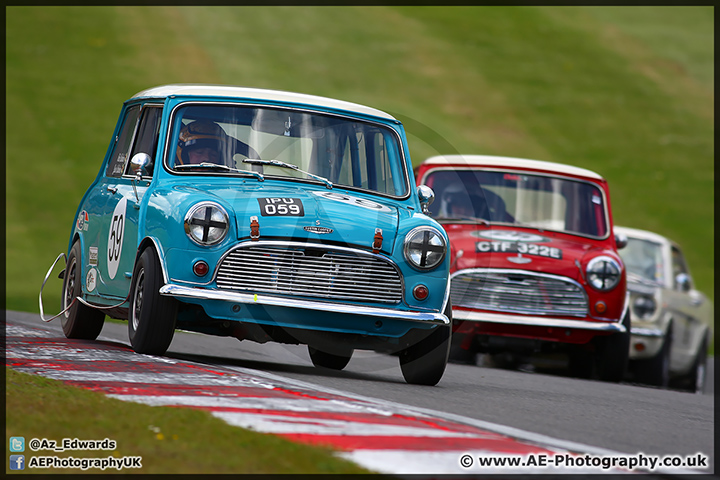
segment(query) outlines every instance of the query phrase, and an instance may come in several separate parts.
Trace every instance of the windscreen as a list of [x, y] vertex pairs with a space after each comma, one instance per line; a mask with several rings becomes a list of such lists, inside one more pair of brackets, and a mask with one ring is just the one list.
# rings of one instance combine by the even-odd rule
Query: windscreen
[[637, 275], [647, 280], [658, 283], [664, 283], [663, 272], [662, 249], [660, 244], [651, 241], [634, 238], [628, 238], [628, 242], [626, 246], [619, 251], [629, 273]]
[[430, 172], [423, 182], [434, 190], [437, 199], [430, 207], [431, 216], [442, 222], [455, 221], [484, 221], [491, 223], [520, 225], [592, 237], [606, 237], [609, 228], [602, 190], [595, 184], [567, 178], [514, 172], [476, 169], [439, 169]]
[[[267, 177], [296, 181], [321, 182], [325, 179], [335, 185], [398, 197], [407, 196], [409, 185], [398, 136], [394, 130], [379, 124], [343, 117], [292, 109], [248, 106], [193, 104], [176, 109], [173, 116], [167, 164], [170, 169], [182, 174], [233, 175], [232, 169], [258, 172]], [[231, 169], [211, 168], [209, 164], [223, 165]], [[254, 162], [245, 160], [276, 161], [271, 165], [266, 162]]]

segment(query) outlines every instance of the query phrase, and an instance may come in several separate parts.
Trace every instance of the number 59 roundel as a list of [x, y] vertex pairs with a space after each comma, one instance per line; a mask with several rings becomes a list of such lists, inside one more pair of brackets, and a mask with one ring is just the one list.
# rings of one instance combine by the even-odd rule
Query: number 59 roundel
[[126, 210], [126, 198], [119, 201], [114, 210], [111, 219], [108, 237], [107, 260], [109, 279], [114, 279], [118, 270], [119, 262], [122, 251], [122, 245], [124, 233]]

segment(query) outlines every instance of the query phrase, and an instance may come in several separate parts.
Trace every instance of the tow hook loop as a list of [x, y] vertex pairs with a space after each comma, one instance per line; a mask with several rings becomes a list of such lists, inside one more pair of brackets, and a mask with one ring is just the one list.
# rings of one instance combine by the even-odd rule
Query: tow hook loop
[[383, 240], [382, 233], [382, 229], [378, 228], [375, 229], [374, 241], [372, 246], [373, 250], [373, 253], [378, 253], [381, 249]]
[[256, 216], [251, 216], [250, 219], [250, 234], [251, 240], [256, 241], [258, 240], [260, 235], [259, 232], [259, 226], [258, 217]]

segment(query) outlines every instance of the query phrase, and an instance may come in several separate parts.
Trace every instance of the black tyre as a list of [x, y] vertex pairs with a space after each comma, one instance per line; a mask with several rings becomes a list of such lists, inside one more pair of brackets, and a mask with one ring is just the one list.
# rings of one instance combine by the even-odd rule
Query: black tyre
[[568, 368], [570, 376], [585, 379], [590, 379], [593, 375], [593, 364], [594, 358], [591, 353], [581, 348], [579, 348], [569, 353], [568, 362]]
[[399, 360], [402, 373], [407, 383], [432, 386], [437, 384], [442, 377], [448, 361], [451, 342], [452, 324], [452, 309], [449, 301], [444, 314], [451, 320], [450, 326], [436, 326], [432, 333], [419, 342], [408, 347], [400, 353]]
[[661, 350], [652, 358], [634, 361], [634, 373], [635, 379], [638, 383], [665, 388], [668, 386], [670, 375], [670, 354], [672, 342], [672, 336], [671, 329], [667, 331]]
[[628, 365], [630, 342], [630, 313], [627, 311], [622, 323], [625, 327], [626, 331], [622, 333], [615, 333], [604, 337], [598, 338], [598, 350], [596, 353], [597, 371], [599, 380], [618, 383], [625, 377]]
[[132, 347], [137, 353], [161, 355], [166, 352], [173, 338], [178, 307], [177, 302], [174, 298], [160, 295], [159, 290], [163, 284], [163, 278], [160, 263], [154, 248], [146, 248], [138, 260], [133, 271], [128, 322], [128, 329], [129, 337]]
[[462, 348], [462, 344], [466, 338], [466, 334], [458, 334], [456, 333], [452, 335], [450, 351], [448, 360], [450, 363], [470, 365], [477, 365], [477, 353], [472, 348], [466, 349]]
[[700, 394], [703, 393], [706, 380], [707, 370], [708, 344], [708, 335], [705, 334], [696, 358], [690, 371], [686, 376], [681, 379], [681, 388], [687, 391]]
[[[105, 316], [103, 312], [76, 301], [73, 305], [60, 319], [65, 337], [73, 339], [86, 339], [93, 340], [97, 338], [103, 328]], [[62, 310], [66, 308], [78, 297], [82, 297], [82, 274], [80, 241], [76, 241], [73, 245], [69, 254], [63, 281], [62, 296]]]
[[308, 346], [308, 351], [313, 364], [317, 367], [321, 367], [336, 370], [341, 370], [345, 368], [351, 359], [353, 352], [352, 348], [347, 350], [349, 351], [336, 354], [319, 350], [309, 345]]
[[509, 352], [504, 352], [500, 353], [491, 354], [490, 356], [492, 364], [495, 368], [507, 370], [517, 370], [522, 363], [521, 358], [517, 354]]

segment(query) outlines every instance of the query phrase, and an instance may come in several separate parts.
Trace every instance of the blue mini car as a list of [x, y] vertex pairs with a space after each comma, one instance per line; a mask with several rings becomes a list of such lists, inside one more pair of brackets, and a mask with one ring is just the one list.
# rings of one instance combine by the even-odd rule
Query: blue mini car
[[255, 341], [306, 345], [315, 366], [339, 370], [346, 366], [356, 348], [397, 354], [404, 379], [411, 384], [435, 385], [441, 378], [447, 363], [451, 331], [447, 237], [441, 226], [425, 214], [434, 194], [428, 187], [415, 185], [403, 124], [387, 113], [360, 105], [316, 96], [250, 88], [204, 85], [166, 85], [142, 91], [125, 102], [98, 176], [82, 198], [70, 236], [63, 279], [63, 330], [68, 338], [96, 339], [106, 316], [128, 320], [129, 339], [135, 352], [161, 355], [167, 352], [176, 328]]

